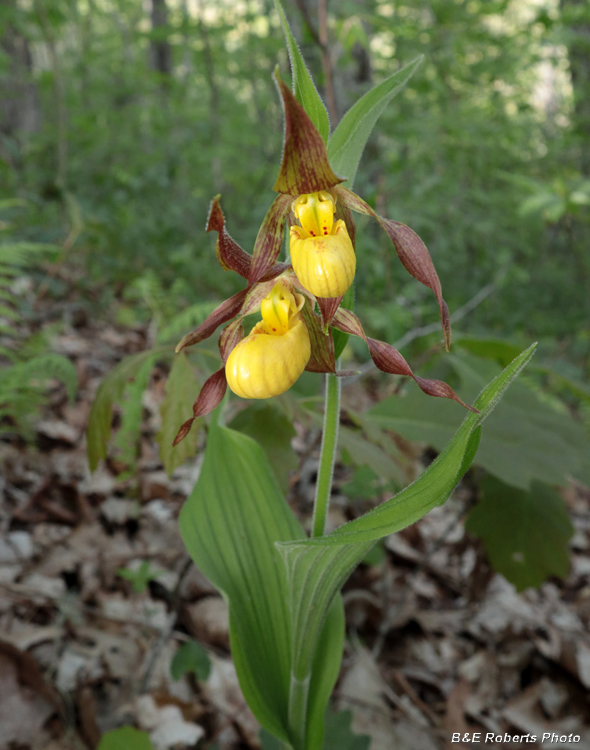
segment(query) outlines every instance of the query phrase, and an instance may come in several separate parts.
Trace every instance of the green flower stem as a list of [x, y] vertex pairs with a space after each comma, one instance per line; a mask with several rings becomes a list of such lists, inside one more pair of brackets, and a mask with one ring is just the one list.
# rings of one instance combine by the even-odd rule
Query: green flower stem
[[340, 405], [341, 385], [340, 378], [331, 374], [326, 374], [326, 381], [324, 423], [319, 468], [317, 480], [312, 527], [312, 537], [318, 537], [324, 535], [331, 490], [340, 418]]
[[307, 715], [310, 679], [310, 674], [304, 680], [298, 680], [295, 675], [291, 674], [288, 714], [289, 724], [292, 734], [292, 750], [305, 750], [305, 745], [307, 722]]

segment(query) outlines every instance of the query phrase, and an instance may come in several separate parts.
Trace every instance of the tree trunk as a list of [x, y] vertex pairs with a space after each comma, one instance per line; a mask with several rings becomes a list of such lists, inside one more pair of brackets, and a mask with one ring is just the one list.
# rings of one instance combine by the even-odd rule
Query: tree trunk
[[587, 0], [561, 0], [562, 18], [568, 34], [568, 47], [571, 73], [574, 96], [574, 108], [573, 129], [578, 141], [580, 152], [579, 164], [583, 174], [590, 176], [590, 7]]
[[168, 25], [168, 9], [166, 4], [166, 0], [152, 0], [151, 15], [152, 30], [156, 36], [151, 43], [151, 64], [153, 69], [164, 75], [170, 75], [172, 71], [172, 53], [170, 44], [167, 38], [157, 38], [158, 33]]
[[2, 11], [3, 20], [8, 20], [0, 37], [0, 48], [7, 61], [5, 75], [0, 76], [0, 132], [12, 138], [19, 135], [39, 131], [41, 120], [37, 88], [32, 78], [33, 63], [28, 40], [17, 31], [16, 25], [11, 22], [19, 12], [15, 0], [3, 0], [6, 4]]

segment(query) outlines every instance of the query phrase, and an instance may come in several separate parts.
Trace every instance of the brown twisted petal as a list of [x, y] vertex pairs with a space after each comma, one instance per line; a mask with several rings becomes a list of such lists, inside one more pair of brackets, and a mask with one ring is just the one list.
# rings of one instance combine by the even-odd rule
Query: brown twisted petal
[[442, 296], [441, 284], [429, 253], [425, 245], [415, 232], [405, 225], [380, 216], [364, 201], [357, 195], [350, 190], [342, 186], [337, 186], [332, 190], [342, 204], [353, 210], [376, 218], [389, 236], [402, 263], [408, 272], [415, 278], [433, 291], [436, 297], [439, 307], [446, 349], [450, 349], [451, 337], [451, 330], [449, 310]]
[[[220, 205], [220, 194], [212, 200], [207, 226], [207, 232], [217, 231], [219, 235], [216, 245], [216, 252], [219, 262], [225, 270], [233, 270], [246, 279], [249, 278], [252, 262], [252, 256], [241, 248], [229, 234], [225, 228], [225, 218]], [[268, 280], [273, 279], [286, 271], [291, 265], [284, 263], [276, 263], [269, 271], [265, 273], [261, 280]]]
[[275, 73], [275, 78], [282, 98], [285, 120], [285, 138], [281, 168], [273, 189], [277, 192], [287, 194], [296, 197], [302, 194], [308, 194], [325, 190], [345, 180], [335, 175], [330, 165], [325, 143], [302, 106], [282, 80]]
[[246, 279], [248, 278], [252, 259], [250, 255], [239, 246], [231, 237], [225, 228], [225, 219], [220, 204], [220, 195], [217, 195], [212, 201], [206, 229], [206, 232], [217, 231], [219, 235], [216, 247], [216, 253], [223, 268], [233, 270]]
[[176, 353], [187, 347], [201, 342], [211, 336], [218, 327], [235, 317], [241, 309], [249, 289], [244, 289], [223, 302], [209, 315], [205, 321], [201, 324], [192, 332], [184, 336], [176, 348]]
[[225, 371], [225, 367], [222, 367], [207, 379], [203, 386], [199, 395], [193, 406], [193, 416], [181, 426], [173, 442], [173, 447], [180, 442], [187, 436], [195, 419], [200, 416], [203, 416], [211, 412], [222, 400], [225, 394], [227, 386]]
[[286, 219], [291, 209], [293, 195], [279, 195], [274, 200], [266, 215], [256, 238], [248, 280], [252, 284], [264, 278], [269, 272], [274, 271], [275, 264], [282, 246]]
[[431, 396], [452, 399], [471, 411], [479, 414], [478, 410], [468, 405], [460, 399], [451, 387], [442, 381], [422, 378], [415, 376], [405, 359], [396, 349], [389, 344], [367, 337], [360, 322], [355, 314], [341, 307], [336, 314], [332, 322], [332, 326], [344, 332], [363, 338], [368, 345], [370, 354], [376, 366], [382, 371], [387, 373], [408, 376], [414, 379], [423, 392]]

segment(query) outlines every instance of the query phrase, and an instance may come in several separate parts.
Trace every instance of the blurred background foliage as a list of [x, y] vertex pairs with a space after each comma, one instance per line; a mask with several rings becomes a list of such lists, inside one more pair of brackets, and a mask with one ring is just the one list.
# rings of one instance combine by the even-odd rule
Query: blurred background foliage
[[[524, 509], [534, 482], [563, 486], [570, 475], [588, 484], [587, 437], [571, 417], [589, 423], [590, 408], [590, 7], [585, 0], [345, 0], [328, 3], [327, 46], [319, 29], [316, 0], [284, 0], [285, 11], [334, 122], [372, 86], [422, 53], [426, 58], [409, 83], [382, 115], [361, 161], [354, 188], [380, 213], [409, 225], [427, 242], [452, 313], [458, 310], [456, 359], [439, 358], [441, 333], [421, 330], [439, 317], [434, 297], [405, 273], [383, 231], [364, 217], [358, 217], [356, 309], [371, 335], [406, 346], [410, 362], [476, 394], [482, 367], [489, 376], [532, 340], [540, 340], [539, 352], [519, 395], [497, 410], [498, 429], [477, 456], [482, 468], [497, 478], [487, 485], [489, 497], [498, 492], [498, 480], [509, 483]], [[173, 356], [169, 345], [205, 318], [215, 302], [239, 290], [242, 280], [220, 270], [205, 223], [211, 198], [220, 192], [230, 232], [249, 252], [269, 204], [281, 154], [282, 112], [271, 74], [277, 60], [286, 79], [289, 62], [273, 0], [5, 0], [0, 6], [0, 214], [5, 268], [20, 261], [42, 284], [44, 297], [81, 305], [93, 317], [129, 326], [149, 322], [148, 345], [161, 347], [116, 367], [94, 405], [94, 462], [105, 456], [114, 401], [127, 402], [119, 443], [131, 465], [141, 420], [141, 395], [155, 360]], [[457, 426], [448, 405], [416, 398], [410, 386], [406, 400], [392, 399], [372, 412], [347, 414], [353, 424], [341, 432], [342, 455], [360, 467], [348, 484], [349, 495], [373, 496], [404, 483], [394, 444], [384, 429], [441, 448]], [[234, 426], [260, 439], [262, 423], [274, 422], [278, 436], [273, 447], [278, 481], [285, 487], [293, 460], [287, 416], [321, 422], [313, 401], [321, 379], [306, 375], [277, 406], [247, 407]], [[196, 436], [182, 457], [165, 450], [192, 398], [191, 366], [183, 357], [175, 366], [162, 410], [161, 458], [170, 472], [196, 448]], [[74, 270], [75, 286], [45, 267], [29, 267], [43, 246], [54, 252], [56, 263]], [[522, 450], [511, 475], [501, 448], [517, 419], [516, 441]], [[9, 363], [22, 367], [44, 352], [34, 342], [18, 354], [8, 344]], [[33, 315], [13, 288], [8, 304], [13, 315]], [[344, 357], [367, 360], [365, 345], [351, 340]], [[200, 383], [215, 366], [203, 353], [196, 354]], [[22, 377], [13, 374], [5, 377], [7, 394]], [[534, 575], [514, 580], [521, 587], [536, 579]]]
[[[80, 291], [100, 289], [100, 309], [116, 303], [124, 320], [131, 319], [148, 286], [158, 283], [169, 315], [193, 303], [236, 291], [240, 280], [220, 272], [203, 226], [211, 197], [221, 191], [231, 233], [250, 249], [268, 204], [280, 156], [282, 130], [280, 105], [269, 74], [278, 58], [285, 75], [289, 65], [273, 0], [9, 0], [1, 6], [1, 197], [23, 199], [9, 211], [12, 230], [21, 241], [68, 242], [68, 261], [84, 268]], [[380, 212], [409, 224], [423, 237], [433, 256], [451, 309], [456, 309], [499, 276], [496, 293], [461, 322], [461, 329], [545, 340], [572, 354], [572, 362], [588, 370], [590, 320], [588, 230], [590, 211], [590, 66], [588, 51], [590, 11], [584, 0], [439, 0], [407, 2], [344, 0], [330, 5], [328, 23], [333, 79], [332, 118], [338, 117], [376, 82], [422, 53], [426, 60], [405, 90], [383, 114], [362, 160], [356, 187]], [[409, 328], [436, 316], [430, 295], [406, 276], [377, 226], [361, 219], [357, 303], [377, 333], [397, 338]], [[324, 93], [325, 79], [313, 1], [291, 0], [285, 7], [316, 82]]]

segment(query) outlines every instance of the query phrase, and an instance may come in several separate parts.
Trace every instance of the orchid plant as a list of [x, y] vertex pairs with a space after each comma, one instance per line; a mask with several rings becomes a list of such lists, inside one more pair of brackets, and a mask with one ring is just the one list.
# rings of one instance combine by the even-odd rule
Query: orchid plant
[[[216, 254], [221, 265], [245, 278], [245, 287], [216, 308], [200, 326], [181, 340], [176, 352], [204, 341], [223, 325], [219, 340], [222, 365], [203, 385], [189, 418], [179, 429], [174, 445], [186, 438], [196, 418], [211, 413], [209, 437], [200, 477], [180, 516], [180, 530], [192, 559], [229, 602], [231, 650], [243, 693], [258, 721], [287, 750], [318, 750], [322, 748], [325, 710], [340, 669], [344, 635], [344, 613], [339, 591], [346, 578], [378, 539], [412, 524], [438, 504], [444, 503], [475, 457], [484, 420], [513, 379], [533, 355], [534, 346], [524, 352], [484, 389], [473, 406], [467, 406], [446, 382], [416, 376], [402, 355], [388, 343], [367, 337], [352, 307], [352, 288], [356, 267], [364, 259], [355, 253], [356, 234], [352, 210], [374, 217], [387, 233], [404, 267], [437, 296], [446, 350], [451, 344], [450, 318], [437, 274], [426, 246], [408, 226], [379, 215], [350, 189], [359, 160], [370, 132], [383, 109], [414, 72], [420, 61], [414, 61], [374, 88], [353, 107], [330, 136], [327, 113], [301, 57], [280, 4], [275, 0], [291, 54], [293, 93], [274, 72], [285, 115], [285, 140], [281, 167], [274, 188], [278, 194], [262, 223], [251, 256], [229, 235], [218, 195], [212, 203], [206, 230], [217, 232]], [[382, 372], [412, 377], [426, 395], [454, 400], [467, 410], [465, 420], [448, 446], [413, 484], [361, 517], [325, 535], [340, 416], [340, 382], [347, 373], [339, 370], [339, 357], [350, 334], [364, 339], [375, 364]], [[287, 391], [305, 370], [326, 375], [324, 426], [311, 535], [309, 539], [279, 490], [265, 454], [254, 440], [223, 425], [222, 403], [228, 386], [241, 399], [266, 399]], [[288, 223], [290, 260], [278, 261]], [[262, 319], [245, 335], [244, 318], [259, 311]]]

